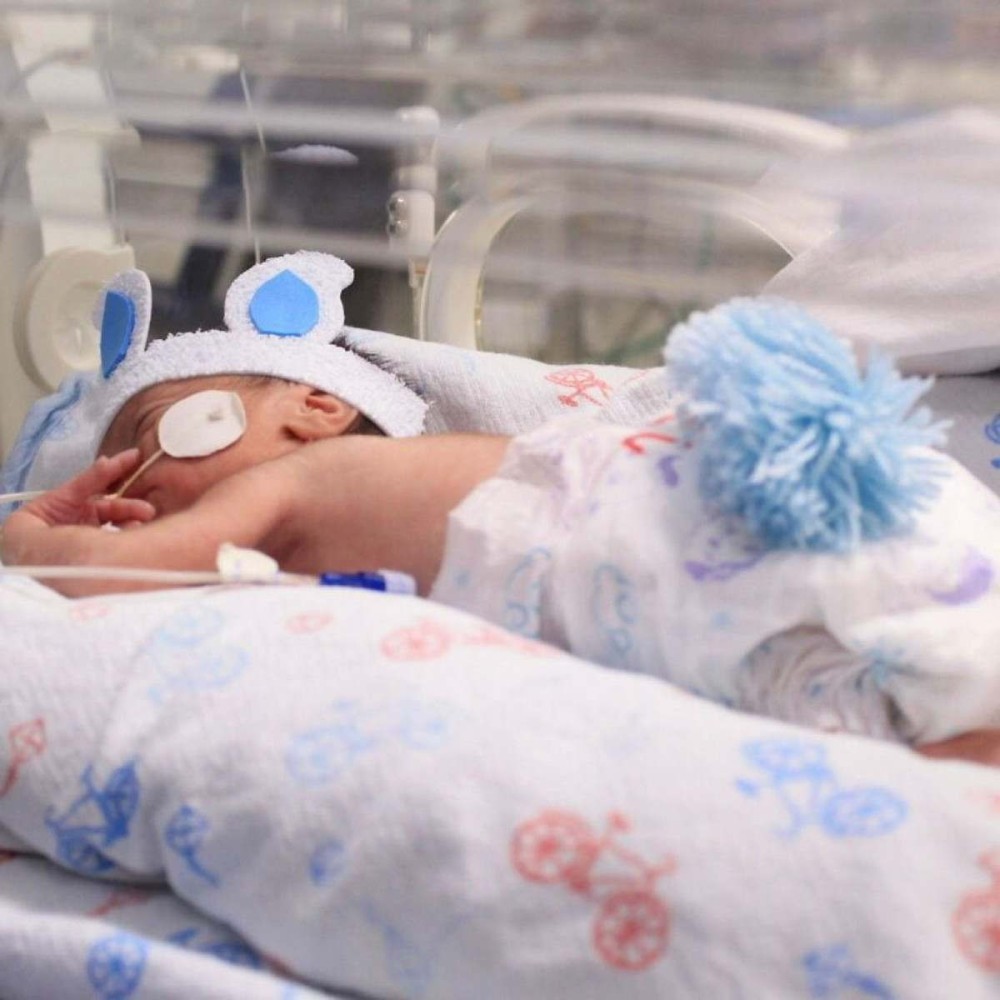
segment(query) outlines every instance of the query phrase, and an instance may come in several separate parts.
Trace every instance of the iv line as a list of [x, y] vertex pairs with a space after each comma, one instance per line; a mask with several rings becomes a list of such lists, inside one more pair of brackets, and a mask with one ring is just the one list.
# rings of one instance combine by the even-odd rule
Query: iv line
[[18, 565], [12, 566], [1, 565], [0, 577], [7, 575], [22, 576], [38, 580], [59, 579], [112, 580], [170, 584], [175, 586], [208, 584], [259, 583], [286, 585], [315, 585], [317, 581], [315, 576], [278, 572], [265, 579], [257, 578], [242, 579], [214, 571], [159, 570], [139, 568], [59, 565], [51, 566]]

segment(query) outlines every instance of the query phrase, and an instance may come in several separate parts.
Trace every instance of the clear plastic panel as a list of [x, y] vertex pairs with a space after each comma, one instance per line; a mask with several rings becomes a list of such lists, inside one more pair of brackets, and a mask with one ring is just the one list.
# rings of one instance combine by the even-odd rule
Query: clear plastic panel
[[[228, 281], [256, 257], [300, 248], [329, 249], [356, 264], [359, 278], [344, 298], [351, 322], [413, 334], [419, 327], [410, 292], [453, 271], [472, 289], [448, 317], [484, 345], [566, 360], [588, 357], [644, 362], [642, 343], [687, 308], [754, 289], [844, 207], [844, 179], [805, 183], [795, 167], [806, 149], [827, 153], [841, 141], [963, 104], [995, 108], [1000, 101], [1000, 6], [981, 0], [295, 0], [0, 0], [0, 260], [0, 390], [20, 408], [45, 389], [18, 360], [14, 345], [20, 294], [39, 259], [71, 246], [105, 251], [126, 242], [154, 280], [156, 332], [216, 324]], [[461, 211], [487, 220], [476, 244], [449, 239], [445, 221]], [[428, 265], [428, 227], [408, 228], [405, 213], [419, 200], [421, 215], [443, 230]], [[993, 198], [988, 178], [960, 180], [965, 203]], [[946, 201], [950, 184], [937, 178], [912, 205]], [[584, 94], [593, 96], [586, 115], [559, 108]], [[396, 191], [401, 214], [388, 234], [386, 204]], [[424, 334], [454, 340], [454, 331], [432, 319]], [[765, 192], [757, 185], [770, 175], [795, 179]], [[9, 445], [11, 419], [0, 417], [0, 448]], [[884, 174], [878, 181], [888, 203], [899, 194]], [[525, 211], [494, 224], [517, 198]], [[399, 114], [416, 105], [435, 115]]]

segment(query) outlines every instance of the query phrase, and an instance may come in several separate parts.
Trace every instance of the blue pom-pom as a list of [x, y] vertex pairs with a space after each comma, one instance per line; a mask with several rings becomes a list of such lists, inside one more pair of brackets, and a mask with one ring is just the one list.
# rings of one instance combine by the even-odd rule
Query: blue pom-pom
[[682, 396], [681, 415], [696, 428], [701, 495], [712, 511], [741, 517], [751, 533], [767, 548], [837, 552], [911, 529], [915, 513], [935, 496], [942, 463], [920, 448], [943, 443], [945, 423], [934, 423], [926, 406], [913, 411], [914, 402], [930, 387], [930, 379], [902, 378], [887, 357], [874, 355], [861, 375], [849, 347], [797, 305], [777, 299], [736, 299], [707, 313], [694, 314], [670, 334], [665, 352], [669, 380]]

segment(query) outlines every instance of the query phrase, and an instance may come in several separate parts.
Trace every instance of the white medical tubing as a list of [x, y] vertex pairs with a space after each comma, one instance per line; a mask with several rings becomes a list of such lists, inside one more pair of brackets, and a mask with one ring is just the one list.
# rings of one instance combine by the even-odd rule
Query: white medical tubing
[[47, 491], [43, 490], [35, 490], [33, 491], [26, 491], [3, 494], [0, 494], [0, 503], [5, 503], [22, 502], [30, 500], [40, 496]]
[[19, 565], [15, 566], [0, 566], [0, 575], [22, 576], [40, 580], [63, 579], [106, 580], [157, 583], [174, 586], [265, 582], [269, 584], [290, 585], [315, 585], [318, 581], [312, 576], [279, 572], [265, 581], [257, 580], [238, 580], [214, 571], [183, 571], [136, 568], [90, 566], [45, 566]]

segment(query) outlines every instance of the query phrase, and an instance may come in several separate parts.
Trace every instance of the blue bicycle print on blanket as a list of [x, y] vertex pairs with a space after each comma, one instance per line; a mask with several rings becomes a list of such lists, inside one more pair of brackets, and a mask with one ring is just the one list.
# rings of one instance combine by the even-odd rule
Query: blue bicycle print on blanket
[[[991, 421], [984, 426], [984, 433], [987, 439], [993, 444], [1000, 445], [1000, 412], [993, 417]], [[994, 458], [991, 462], [992, 467], [1000, 470], [1000, 458]]]
[[203, 845], [211, 829], [211, 824], [206, 814], [188, 804], [183, 804], [170, 818], [164, 832], [164, 841], [184, 862], [191, 873], [214, 888], [219, 886], [220, 882], [219, 876], [206, 868], [200, 856]]
[[422, 921], [417, 937], [379, 909], [370, 901], [365, 901], [361, 908], [365, 921], [381, 936], [386, 971], [393, 982], [403, 990], [408, 997], [418, 1000], [426, 994], [436, 975], [438, 962], [448, 942], [468, 919], [470, 914], [462, 912], [450, 916]]
[[146, 966], [149, 945], [143, 938], [127, 932], [121, 931], [98, 939], [88, 950], [86, 966], [87, 978], [93, 991], [102, 1000], [129, 1000], [140, 986]]
[[420, 751], [436, 751], [450, 739], [454, 719], [451, 708], [442, 702], [405, 696], [397, 701], [369, 706], [351, 699], [334, 702], [331, 722], [310, 729], [293, 736], [285, 756], [286, 769], [298, 784], [307, 787], [320, 787], [338, 779], [362, 759], [382, 748], [400, 747]]
[[859, 970], [848, 946], [844, 944], [837, 944], [829, 947], [816, 949], [807, 953], [802, 960], [808, 978], [810, 997], [816, 1000], [838, 1000], [850, 998], [867, 998], [871, 1000], [895, 1000], [895, 993], [873, 974]]
[[173, 933], [166, 940], [171, 943], [188, 950], [210, 955], [232, 965], [253, 969], [264, 969], [264, 963], [259, 953], [246, 943], [233, 937], [212, 938], [209, 932], [192, 926]]
[[345, 874], [349, 866], [348, 849], [343, 840], [338, 837], [331, 837], [315, 847], [309, 858], [308, 870], [311, 882], [318, 887], [326, 887], [334, 884]]
[[178, 694], [191, 694], [223, 688], [241, 676], [249, 666], [251, 659], [249, 652], [243, 647], [224, 641], [226, 618], [218, 609], [200, 605], [187, 605], [175, 612], [152, 633], [143, 651], [143, 661], [155, 679], [147, 691], [153, 703], [161, 703]]
[[764, 792], [772, 792], [787, 810], [789, 826], [774, 832], [785, 838], [795, 837], [806, 826], [817, 825], [832, 837], [873, 837], [890, 833], [905, 821], [908, 810], [906, 803], [888, 789], [874, 785], [843, 789], [826, 758], [827, 748], [819, 742], [780, 737], [747, 742], [742, 749], [746, 759], [763, 773], [763, 777], [753, 780], [744, 778], [737, 781], [737, 787], [745, 795], [755, 797]]
[[54, 834], [56, 841], [56, 857], [69, 868], [86, 875], [102, 875], [116, 868], [115, 862], [104, 853], [105, 849], [128, 836], [130, 823], [137, 811], [141, 790], [136, 770], [136, 761], [132, 760], [116, 768], [101, 787], [95, 782], [92, 766], [87, 765], [80, 778], [84, 791], [60, 815], [50, 808], [45, 818], [46, 825]]

